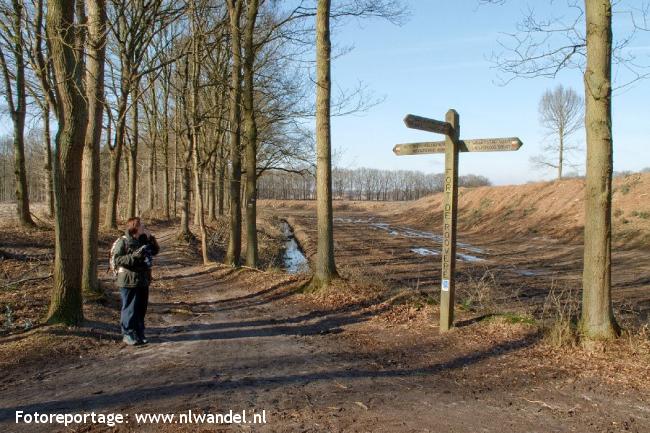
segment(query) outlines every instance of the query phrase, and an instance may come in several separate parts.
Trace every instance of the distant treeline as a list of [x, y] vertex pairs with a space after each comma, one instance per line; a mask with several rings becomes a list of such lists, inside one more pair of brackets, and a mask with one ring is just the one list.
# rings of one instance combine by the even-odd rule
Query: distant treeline
[[[430, 194], [443, 191], [444, 178], [443, 174], [426, 174], [418, 171], [404, 170], [386, 170], [367, 168], [348, 169], [334, 168], [332, 174], [332, 181], [333, 195], [335, 199], [341, 199], [373, 201], [395, 201], [416, 200]], [[315, 178], [310, 172], [298, 173], [269, 170], [259, 178], [258, 192], [261, 199], [303, 200], [310, 200], [315, 199]], [[459, 185], [465, 187], [474, 187], [491, 185], [490, 181], [485, 176], [471, 175], [460, 176]]]

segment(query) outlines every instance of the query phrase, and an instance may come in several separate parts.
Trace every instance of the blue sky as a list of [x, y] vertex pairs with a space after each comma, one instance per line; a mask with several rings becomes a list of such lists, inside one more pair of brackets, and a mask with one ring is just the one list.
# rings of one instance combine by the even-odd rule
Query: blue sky
[[[359, 80], [365, 83], [376, 95], [386, 97], [383, 103], [360, 115], [337, 118], [333, 121], [333, 145], [340, 153], [338, 164], [347, 167], [369, 167], [420, 170], [426, 172], [441, 172], [444, 164], [443, 155], [395, 157], [391, 151], [394, 144], [415, 141], [440, 140], [441, 136], [407, 129], [402, 122], [404, 115], [410, 113], [441, 119], [450, 107], [460, 112], [461, 138], [478, 138], [519, 136], [525, 145], [517, 152], [461, 154], [460, 172], [485, 175], [496, 184], [522, 183], [527, 181], [552, 178], [554, 173], [533, 170], [529, 162], [531, 156], [539, 153], [545, 135], [538, 121], [538, 101], [545, 90], [558, 84], [573, 87], [581, 96], [583, 92], [581, 71], [565, 70], [555, 78], [517, 79], [504, 86], [500, 84], [499, 73], [489, 59], [492, 53], [500, 49], [498, 42], [505, 32], [513, 32], [530, 4], [538, 8], [540, 16], [571, 14], [562, 1], [555, 1], [551, 10], [546, 2], [511, 1], [502, 6], [478, 6], [478, 0], [440, 1], [413, 0], [408, 2], [411, 12], [410, 19], [401, 27], [380, 21], [349, 22], [333, 31], [333, 44], [340, 46], [354, 45], [354, 50], [334, 60], [332, 73], [335, 83], [343, 87], [354, 87]], [[650, 127], [648, 99], [650, 84], [650, 78], [616, 93], [613, 103], [615, 170], [638, 170], [650, 165]], [[640, 60], [650, 58], [650, 34], [638, 34], [630, 47]], [[622, 33], [629, 24], [623, 13], [615, 16], [615, 29]], [[574, 140], [584, 145], [584, 130], [574, 135]], [[576, 155], [577, 162], [584, 163], [584, 152]]]

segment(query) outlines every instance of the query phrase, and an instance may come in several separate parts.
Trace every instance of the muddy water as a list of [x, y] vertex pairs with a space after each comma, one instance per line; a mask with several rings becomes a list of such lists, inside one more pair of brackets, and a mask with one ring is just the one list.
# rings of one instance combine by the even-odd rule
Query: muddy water
[[[391, 236], [413, 239], [415, 240], [420, 239], [434, 242], [438, 244], [442, 245], [443, 239], [442, 235], [406, 227], [393, 226], [388, 223], [375, 221], [373, 218], [366, 219], [362, 218], [333, 218], [337, 222], [352, 224], [364, 224], [369, 226], [376, 230], [384, 231]], [[474, 254], [486, 255], [487, 253], [482, 249], [465, 243], [457, 242], [457, 248], [462, 251], [457, 253], [457, 259], [466, 262], [480, 262], [486, 260]], [[422, 247], [414, 244], [410, 251], [418, 255], [425, 256], [435, 256], [440, 255], [440, 250]]]
[[285, 238], [285, 249], [283, 257], [283, 262], [284, 268], [288, 273], [293, 274], [301, 273], [309, 271], [309, 263], [299, 246], [295, 238], [293, 230], [289, 224], [284, 220], [282, 223], [282, 231]]

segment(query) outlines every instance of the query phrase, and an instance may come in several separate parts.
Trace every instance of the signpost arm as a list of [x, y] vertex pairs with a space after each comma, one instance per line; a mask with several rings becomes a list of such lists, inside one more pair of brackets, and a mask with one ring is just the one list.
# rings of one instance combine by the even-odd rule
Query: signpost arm
[[455, 275], [457, 220], [459, 140], [460, 133], [459, 114], [454, 110], [449, 110], [446, 115], [446, 120], [452, 127], [451, 134], [446, 136], [445, 169], [444, 192], [442, 261], [441, 284], [440, 321], [440, 332], [448, 331], [453, 326], [455, 297]]

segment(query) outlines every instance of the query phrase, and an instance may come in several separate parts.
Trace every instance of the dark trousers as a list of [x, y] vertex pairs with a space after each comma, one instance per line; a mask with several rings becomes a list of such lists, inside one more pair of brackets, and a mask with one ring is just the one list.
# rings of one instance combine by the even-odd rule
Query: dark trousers
[[123, 335], [129, 335], [134, 338], [143, 338], [145, 329], [144, 320], [147, 309], [149, 292], [149, 286], [144, 286], [140, 287], [124, 287], [120, 288], [121, 298], [121, 329]]

